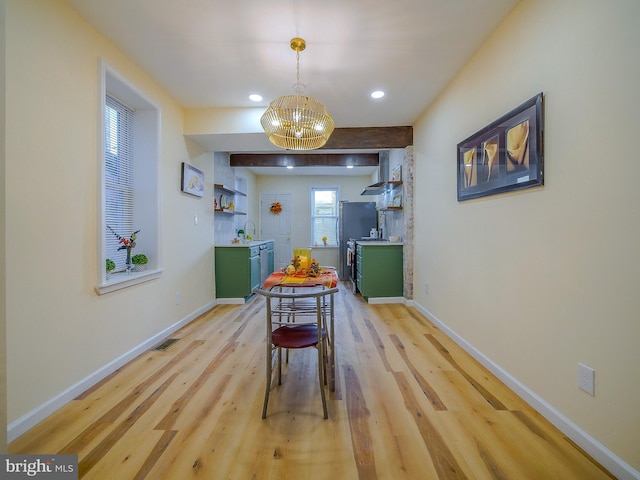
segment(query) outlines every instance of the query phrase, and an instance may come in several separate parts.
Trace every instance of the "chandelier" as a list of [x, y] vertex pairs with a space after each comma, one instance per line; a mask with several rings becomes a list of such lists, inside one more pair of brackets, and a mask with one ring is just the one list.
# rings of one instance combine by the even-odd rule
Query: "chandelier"
[[326, 143], [334, 129], [334, 122], [323, 104], [314, 99], [304, 95], [305, 86], [300, 83], [300, 63], [299, 58], [300, 52], [306, 48], [306, 41], [301, 38], [293, 38], [290, 42], [291, 49], [296, 52], [297, 67], [296, 74], [296, 82], [293, 87], [294, 94], [280, 97], [272, 101], [269, 107], [261, 117], [261, 124], [269, 140], [276, 146], [290, 150], [310, 150], [320, 148]]

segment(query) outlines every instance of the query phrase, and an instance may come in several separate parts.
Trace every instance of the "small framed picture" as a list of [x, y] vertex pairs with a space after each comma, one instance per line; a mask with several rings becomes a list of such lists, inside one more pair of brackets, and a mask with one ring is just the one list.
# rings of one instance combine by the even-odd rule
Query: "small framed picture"
[[181, 191], [188, 194], [199, 197], [203, 197], [204, 191], [204, 173], [200, 170], [184, 162], [182, 163], [181, 178]]

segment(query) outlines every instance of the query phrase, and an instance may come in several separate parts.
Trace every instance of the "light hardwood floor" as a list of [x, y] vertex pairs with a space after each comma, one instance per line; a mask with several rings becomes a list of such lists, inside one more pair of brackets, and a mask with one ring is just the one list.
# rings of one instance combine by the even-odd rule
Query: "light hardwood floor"
[[369, 305], [343, 287], [336, 300], [336, 338], [337, 370], [336, 391], [328, 394], [329, 420], [323, 420], [314, 349], [292, 352], [280, 387], [272, 389], [267, 419], [261, 419], [265, 380], [264, 300], [256, 297], [243, 306], [218, 306], [171, 336], [180, 340], [164, 351], [148, 351], [11, 443], [10, 453], [78, 453], [80, 478], [91, 479], [370, 479], [606, 479], [612, 477], [418, 312], [400, 305]]

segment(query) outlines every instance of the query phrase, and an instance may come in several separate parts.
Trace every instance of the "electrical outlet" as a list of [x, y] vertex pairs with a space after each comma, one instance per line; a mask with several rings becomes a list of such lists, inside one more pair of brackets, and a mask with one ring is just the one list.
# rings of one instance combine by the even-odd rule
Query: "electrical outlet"
[[429, 287], [428, 283], [425, 283], [424, 287], [424, 291], [426, 295], [427, 294], [429, 293]]
[[198, 225], [198, 217], [196, 213], [194, 216], [194, 225]]
[[594, 396], [595, 380], [595, 371], [591, 368], [581, 363], [578, 363], [578, 385], [580, 389]]
[[176, 292], [176, 305], [180, 305], [182, 297], [180, 292]]

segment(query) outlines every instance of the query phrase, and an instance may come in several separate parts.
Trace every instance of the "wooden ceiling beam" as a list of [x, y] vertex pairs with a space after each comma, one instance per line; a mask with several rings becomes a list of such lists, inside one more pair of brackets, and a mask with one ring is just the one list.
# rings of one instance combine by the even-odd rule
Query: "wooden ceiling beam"
[[301, 167], [306, 166], [377, 166], [379, 162], [378, 153], [340, 153], [330, 154], [321, 152], [325, 150], [383, 150], [395, 148], [404, 148], [413, 144], [413, 128], [409, 126], [401, 126], [397, 127], [375, 127], [341, 128], [335, 129], [326, 145], [312, 153], [302, 153], [295, 151], [284, 151], [280, 153], [248, 154], [240, 153], [230, 154], [230, 167], [264, 167], [287, 166]]
[[355, 167], [360, 166], [377, 166], [379, 163], [379, 157], [378, 153], [331, 154], [324, 153], [306, 154], [302, 153], [282, 152], [284, 153], [262, 154], [230, 154], [230, 167], [279, 167], [292, 166], [296, 167], [315, 166], [326, 166], [330, 167], [351, 165]]
[[321, 149], [379, 149], [402, 148], [413, 145], [413, 128], [410, 126], [395, 126], [393, 127], [369, 127], [347, 128], [336, 128], [327, 142]]

